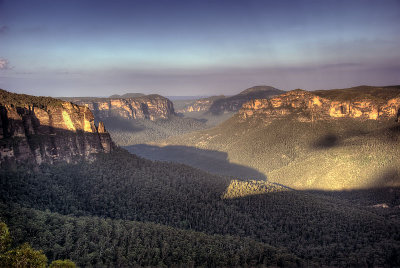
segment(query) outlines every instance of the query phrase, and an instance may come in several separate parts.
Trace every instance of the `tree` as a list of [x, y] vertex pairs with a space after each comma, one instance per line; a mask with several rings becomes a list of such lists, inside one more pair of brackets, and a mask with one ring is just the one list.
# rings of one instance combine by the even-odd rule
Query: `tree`
[[9, 249], [11, 243], [11, 239], [9, 231], [7, 226], [4, 222], [0, 222], [0, 254], [3, 253]]
[[21, 267], [38, 268], [43, 268], [47, 266], [47, 258], [42, 251], [38, 251], [33, 249], [28, 243], [24, 243], [24, 244], [14, 249], [8, 251], [0, 256], [0, 267], [13, 267], [17, 268]]
[[76, 267], [75, 263], [70, 260], [55, 260], [50, 264], [49, 268], [76, 268]]
[[[41, 250], [34, 250], [28, 243], [24, 243], [24, 244], [14, 249], [8, 250], [12, 241], [10, 235], [9, 230], [7, 226], [4, 222], [0, 222], [0, 267], [21, 268], [42, 268], [47, 267], [48, 260]], [[56, 260], [51, 263], [49, 267], [52, 268], [76, 268], [75, 263], [70, 260]]]

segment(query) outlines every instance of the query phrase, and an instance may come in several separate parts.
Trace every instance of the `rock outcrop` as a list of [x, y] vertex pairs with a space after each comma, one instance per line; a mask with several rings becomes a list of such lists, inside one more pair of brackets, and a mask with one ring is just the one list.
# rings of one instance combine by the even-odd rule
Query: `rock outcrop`
[[113, 118], [113, 117], [125, 119], [148, 119], [150, 120], [165, 119], [174, 114], [175, 114], [173, 104], [170, 100], [159, 95], [154, 94], [145, 96], [130, 98], [67, 98], [65, 99], [76, 104], [88, 107], [93, 113], [96, 119], [101, 120], [108, 118]]
[[217, 115], [226, 112], [235, 112], [240, 110], [243, 104], [251, 100], [267, 98], [278, 95], [285, 92], [269, 86], [254, 86], [256, 87], [249, 88], [236, 95], [229, 97], [215, 100], [209, 108], [209, 112]]
[[223, 95], [219, 95], [221, 96], [212, 96], [207, 98], [203, 98], [196, 100], [193, 102], [189, 104], [182, 109], [177, 111], [178, 112], [182, 113], [189, 112], [205, 112], [209, 111], [210, 108], [213, 103], [217, 100], [227, 98]]
[[107, 153], [114, 149], [114, 145], [102, 122], [96, 129], [93, 115], [89, 108], [60, 100], [46, 97], [38, 97], [21, 94], [14, 94], [0, 89], [0, 163], [5, 163], [8, 161], [15, 161], [19, 162], [24, 161], [40, 164], [44, 162], [48, 163], [52, 163], [59, 160], [63, 161], [72, 162], [76, 159], [83, 157], [87, 159], [91, 159], [94, 153], [105, 152]]
[[400, 116], [400, 86], [380, 87], [375, 87], [362, 86], [348, 89], [332, 90], [307, 91], [298, 89], [269, 99], [260, 99], [252, 100], [244, 104], [242, 108], [239, 112], [239, 116], [243, 118], [257, 117], [267, 120], [288, 115], [296, 115], [300, 121], [308, 121], [339, 118], [352, 118], [377, 120], [393, 118], [398, 121]]
[[188, 105], [182, 109], [177, 112], [207, 112], [212, 114], [217, 115], [227, 112], [237, 112], [241, 108], [243, 104], [251, 100], [257, 99], [266, 98], [284, 93], [284, 91], [268, 86], [254, 86], [243, 91], [239, 94], [227, 97], [223, 95], [199, 99]]

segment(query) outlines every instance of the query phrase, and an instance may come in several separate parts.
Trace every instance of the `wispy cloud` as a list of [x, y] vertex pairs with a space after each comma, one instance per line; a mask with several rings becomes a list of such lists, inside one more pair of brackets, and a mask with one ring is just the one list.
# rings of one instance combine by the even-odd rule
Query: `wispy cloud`
[[3, 58], [0, 58], [0, 70], [6, 70], [11, 68], [9, 64], [9, 61]]

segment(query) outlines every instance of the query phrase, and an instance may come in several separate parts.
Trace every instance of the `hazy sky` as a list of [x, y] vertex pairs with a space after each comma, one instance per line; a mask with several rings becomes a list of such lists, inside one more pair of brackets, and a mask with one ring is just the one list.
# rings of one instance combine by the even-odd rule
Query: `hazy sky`
[[400, 0], [291, 1], [286, 0], [262, 1], [236, 0], [222, 1], [172, 1], [132, 0], [128, 1], [74, 0], [0, 0], [0, 88], [16, 92], [38, 95], [63, 96], [107, 96], [112, 94], [129, 92], [158, 93], [164, 95], [195, 95], [234, 94], [248, 87], [261, 84], [269, 85], [286, 90], [297, 88], [312, 89], [342, 88], [364, 84], [375, 85], [387, 85], [400, 84]]

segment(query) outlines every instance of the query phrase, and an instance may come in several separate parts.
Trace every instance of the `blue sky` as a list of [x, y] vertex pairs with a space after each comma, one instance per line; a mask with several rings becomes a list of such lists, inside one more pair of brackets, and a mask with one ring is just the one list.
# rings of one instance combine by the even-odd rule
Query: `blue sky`
[[0, 0], [0, 88], [16, 92], [38, 95], [63, 96], [105, 96], [117, 93], [133, 92], [154, 93], [165, 95], [195, 95], [234, 94], [250, 86], [264, 84], [287, 90], [302, 88], [311, 90], [349, 87], [363, 84], [376, 85], [387, 85], [400, 84], [400, 0], [367, 1], [234, 1], [160, 1], [144, 0], [140, 1], [38, 0]]

